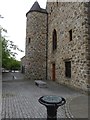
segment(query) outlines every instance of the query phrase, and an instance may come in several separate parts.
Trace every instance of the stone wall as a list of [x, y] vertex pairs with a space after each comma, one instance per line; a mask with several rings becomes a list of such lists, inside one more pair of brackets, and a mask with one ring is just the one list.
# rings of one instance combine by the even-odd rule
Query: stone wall
[[88, 80], [89, 86], [90, 88], [90, 2], [86, 2], [88, 3], [85, 3], [86, 10], [85, 13], [87, 17], [86, 22], [86, 40], [87, 38], [86, 47], [86, 54], [87, 62], [87, 66], [88, 70], [87, 68]]
[[[73, 3], [67, 2], [69, 3], [61, 2], [63, 3], [58, 2], [54, 2], [54, 3], [49, 2], [48, 4], [47, 2], [48, 18], [48, 79], [52, 79], [52, 64], [55, 63], [56, 65], [56, 81], [59, 83], [65, 84], [72, 87], [80, 89], [87, 90], [88, 80], [88, 75], [87, 70], [88, 72], [87, 62], [87, 56], [86, 52], [87, 44], [86, 46], [87, 40], [86, 36], [88, 36], [88, 34], [86, 34], [86, 29], [87, 31], [86, 24], [87, 16], [85, 12], [87, 10], [87, 6], [86, 8], [85, 3], [77, 2], [78, 3]], [[57, 32], [57, 48], [53, 53], [52, 48], [52, 35], [54, 28]], [[67, 78], [65, 75], [65, 61], [71, 61], [71, 78]], [[69, 35], [69, 31], [72, 30], [72, 41], [70, 41]], [[90, 59], [89, 60], [88, 62], [90, 62]], [[90, 41], [89, 39], [88, 43]], [[90, 35], [89, 38], [90, 40]], [[89, 69], [90, 71], [90, 66]], [[90, 58], [90, 56], [88, 57]]]
[[26, 69], [26, 78], [31, 79], [46, 79], [46, 47], [47, 31], [47, 15], [46, 13], [36, 12], [35, 11], [33, 12], [28, 13], [27, 18], [26, 36], [26, 60], [27, 64]]

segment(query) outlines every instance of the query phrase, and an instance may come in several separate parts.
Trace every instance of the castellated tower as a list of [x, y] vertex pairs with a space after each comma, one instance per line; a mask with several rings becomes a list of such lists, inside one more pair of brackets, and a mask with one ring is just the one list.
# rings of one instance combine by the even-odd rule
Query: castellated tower
[[26, 69], [25, 67], [26, 78], [34, 80], [39, 79], [44, 79], [42, 80], [46, 79], [46, 47], [47, 31], [47, 14], [46, 10], [41, 8], [38, 3], [37, 1], [36, 1], [31, 8], [27, 13], [26, 15], [27, 19], [26, 34], [26, 56], [25, 54], [26, 58]]

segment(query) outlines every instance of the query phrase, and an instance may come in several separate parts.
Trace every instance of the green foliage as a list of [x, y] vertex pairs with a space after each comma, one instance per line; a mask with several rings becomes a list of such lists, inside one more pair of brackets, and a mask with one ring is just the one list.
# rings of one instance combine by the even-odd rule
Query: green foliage
[[[17, 61], [15, 58], [15, 54], [18, 54], [16, 53], [11, 52], [11, 47], [13, 50], [13, 46], [14, 46], [11, 41], [6, 40], [3, 36], [2, 38], [1, 36], [0, 43], [2, 43], [2, 67], [9, 70], [19, 70], [20, 68], [20, 61]], [[11, 44], [9, 44], [10, 41]]]
[[7, 48], [7, 41], [2, 37], [1, 36], [2, 48], [2, 66], [3, 68], [7, 68], [7, 63], [9, 60], [10, 54], [8, 49]]
[[[5, 36], [2, 36], [2, 31], [6, 33], [7, 33], [7, 30], [3, 29], [0, 25], [0, 65], [2, 60], [2, 67], [9, 70], [19, 70], [20, 68], [20, 61], [17, 61], [15, 58], [15, 56], [18, 54], [16, 52], [12, 52], [12, 50], [16, 50], [16, 49], [21, 52], [24, 52], [16, 46], [12, 41], [8, 40], [7, 40]], [[1, 14], [0, 17], [1, 18], [2, 18]]]
[[8, 47], [8, 41], [4, 38], [2, 37], [1, 41], [2, 43], [2, 67], [9, 70], [19, 70], [20, 68], [20, 62], [16, 60], [15, 59], [14, 55], [16, 54], [14, 52], [13, 55], [11, 51]]
[[15, 60], [14, 58], [9, 58], [8, 67], [9, 70], [20, 70], [20, 61]]

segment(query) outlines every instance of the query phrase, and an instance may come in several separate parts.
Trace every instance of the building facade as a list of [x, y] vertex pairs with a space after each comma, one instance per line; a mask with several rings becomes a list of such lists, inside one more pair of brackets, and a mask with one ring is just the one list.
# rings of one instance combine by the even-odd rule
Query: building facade
[[64, 84], [74, 88], [82, 89], [83, 90], [87, 90], [88, 87], [90, 83], [90, 2], [85, 3], [83, 2], [47, 2], [46, 9], [42, 9], [39, 5], [36, 1], [30, 10], [26, 15], [27, 19], [26, 36], [26, 49], [25, 60], [26, 58], [25, 74], [26, 78], [36, 80], [34, 79], [39, 79], [46, 80], [44, 79], [56, 81], [61, 84]]

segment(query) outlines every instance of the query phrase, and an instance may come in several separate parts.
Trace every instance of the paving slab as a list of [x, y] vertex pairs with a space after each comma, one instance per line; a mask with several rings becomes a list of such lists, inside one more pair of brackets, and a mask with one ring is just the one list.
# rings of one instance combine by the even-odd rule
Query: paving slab
[[[46, 95], [54, 95], [64, 97], [66, 100], [66, 105], [62, 105], [64, 106], [58, 108], [57, 113], [57, 117], [60, 118], [65, 118], [70, 117], [66, 114], [72, 115], [70, 116], [76, 118], [78, 117], [79, 118], [83, 117], [83, 118], [87, 117], [87, 99], [84, 94], [79, 93], [79, 92], [67, 87], [56, 83], [57, 82], [49, 81], [44, 81], [46, 82], [48, 87], [46, 88], [41, 88], [35, 85], [35, 81], [31, 80], [20, 79], [14, 80], [6, 80], [6, 76], [4, 81], [4, 79], [3, 78], [2, 87], [2, 118], [29, 118], [46, 118], [47, 116], [47, 112], [45, 107], [38, 102], [38, 100], [41, 96]], [[16, 76], [20, 78], [20, 75], [15, 73]], [[82, 97], [78, 97], [80, 96], [84, 96], [84, 98]], [[83, 112], [80, 114], [81, 110]], [[77, 117], [77, 113], [79, 113], [78, 115]], [[85, 109], [80, 109], [83, 108]], [[82, 103], [81, 101], [82, 99]], [[86, 106], [83, 106], [84, 105]], [[68, 108], [70, 109], [67, 109]]]
[[89, 110], [88, 105], [89, 107], [89, 101], [88, 103], [89, 97], [86, 95], [80, 95], [78, 96], [73, 97], [68, 99], [70, 100], [66, 100], [69, 102], [66, 104], [66, 109], [68, 118], [89, 118]]

